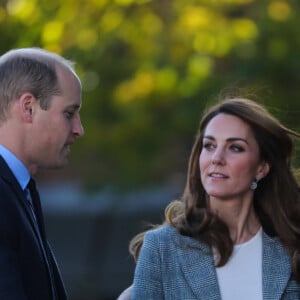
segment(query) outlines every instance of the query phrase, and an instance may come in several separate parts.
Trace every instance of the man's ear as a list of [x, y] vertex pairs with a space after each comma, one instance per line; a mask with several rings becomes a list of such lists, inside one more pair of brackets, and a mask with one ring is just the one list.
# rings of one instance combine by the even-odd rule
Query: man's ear
[[264, 161], [263, 161], [260, 166], [259, 165], [258, 171], [256, 175], [256, 178], [258, 181], [265, 177], [269, 173], [271, 166], [268, 162]]
[[19, 102], [20, 110], [23, 121], [27, 123], [31, 123], [32, 121], [32, 116], [37, 102], [35, 97], [30, 93], [23, 93], [19, 98]]

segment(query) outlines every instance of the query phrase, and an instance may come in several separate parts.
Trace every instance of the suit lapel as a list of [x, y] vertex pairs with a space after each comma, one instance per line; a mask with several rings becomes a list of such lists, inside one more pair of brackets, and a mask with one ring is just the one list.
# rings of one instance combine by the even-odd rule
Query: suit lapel
[[32, 213], [28, 205], [26, 205], [26, 201], [27, 201], [25, 193], [20, 186], [15, 177], [11, 171], [2, 157], [0, 155], [0, 161], [1, 175], [5, 181], [9, 184], [11, 188], [14, 192], [16, 196], [16, 198], [22, 207], [31, 225], [32, 226], [39, 243], [43, 243], [42, 242], [36, 222], [33, 217]]
[[218, 283], [217, 276], [214, 264], [214, 260], [211, 249], [206, 245], [188, 237], [183, 237], [179, 244], [184, 243], [183, 247], [179, 246], [178, 256], [177, 258], [180, 263], [183, 274], [194, 295], [195, 299], [208, 300], [220, 300], [221, 298]]
[[263, 233], [263, 300], [277, 300], [281, 299], [281, 297], [291, 276], [291, 262], [289, 257], [285, 251], [283, 247], [276, 238], [271, 238], [265, 233]]
[[[39, 228], [30, 208], [26, 203], [27, 199], [25, 193], [21, 188], [19, 184], [11, 171], [1, 156], [0, 157], [0, 161], [1, 175], [5, 181], [9, 184], [11, 188], [14, 192], [16, 196], [16, 200], [21, 204], [29, 222], [33, 228], [35, 235], [36, 241], [41, 251], [50, 276], [52, 293], [54, 296], [54, 281], [51, 268], [49, 264], [49, 259], [46, 247], [48, 246], [46, 240], [44, 240], [42, 236]], [[44, 236], [44, 231], [43, 234]]]

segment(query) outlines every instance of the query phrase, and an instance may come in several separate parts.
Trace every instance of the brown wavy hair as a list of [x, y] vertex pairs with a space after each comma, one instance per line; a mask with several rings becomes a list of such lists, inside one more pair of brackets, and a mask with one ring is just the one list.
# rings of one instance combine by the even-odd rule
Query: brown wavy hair
[[[239, 118], [249, 125], [259, 146], [261, 160], [268, 162], [271, 167], [267, 176], [260, 180], [253, 199], [255, 211], [265, 232], [271, 236], [277, 236], [292, 258], [292, 267], [295, 278], [300, 282], [300, 195], [299, 184], [292, 166], [292, 160], [294, 148], [292, 137], [300, 139], [300, 134], [285, 127], [276, 119], [261, 105], [249, 99], [232, 98], [223, 100], [209, 109], [202, 118], [189, 161], [186, 185], [181, 199], [171, 202], [165, 210], [165, 222], [174, 226], [183, 235], [190, 236], [215, 248], [219, 254], [219, 260], [216, 266], [222, 266], [226, 264], [233, 250], [233, 242], [230, 237], [228, 228], [224, 222], [208, 208], [208, 196], [201, 182], [199, 163], [199, 158], [203, 144], [203, 137], [207, 124], [217, 115], [221, 113], [232, 115]], [[143, 240], [143, 232], [130, 242], [139, 250]], [[134, 253], [133, 247], [130, 253]]]

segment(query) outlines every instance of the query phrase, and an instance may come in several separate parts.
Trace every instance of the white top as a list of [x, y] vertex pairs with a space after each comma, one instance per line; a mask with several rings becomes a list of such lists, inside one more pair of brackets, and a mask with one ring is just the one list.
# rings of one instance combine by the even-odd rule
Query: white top
[[262, 229], [260, 229], [255, 236], [245, 243], [236, 245], [234, 247], [233, 253], [226, 265], [222, 267], [216, 268], [217, 276], [222, 300], [263, 300], [262, 281]]

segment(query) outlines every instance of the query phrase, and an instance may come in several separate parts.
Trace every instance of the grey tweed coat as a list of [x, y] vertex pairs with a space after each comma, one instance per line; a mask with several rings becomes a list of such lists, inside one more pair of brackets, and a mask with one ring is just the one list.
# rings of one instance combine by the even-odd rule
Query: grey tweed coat
[[[219, 300], [221, 299], [213, 257], [210, 247], [191, 238], [181, 235], [171, 226], [167, 225], [150, 231], [146, 234], [135, 272], [134, 281], [131, 300], [193, 300], [197, 299], [202, 300]], [[263, 300], [300, 300], [300, 286], [291, 277], [291, 261], [282, 246], [276, 238], [272, 238], [263, 232]]]

